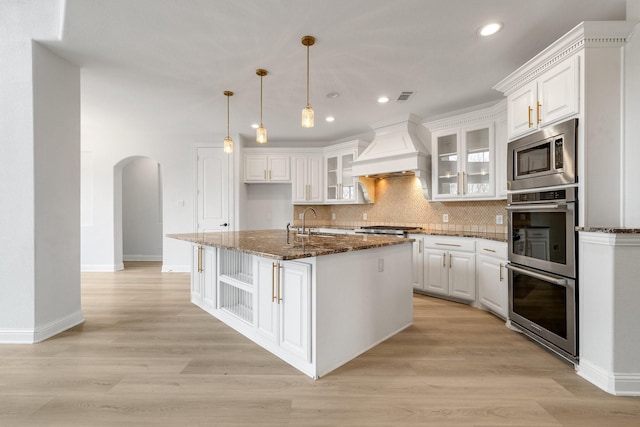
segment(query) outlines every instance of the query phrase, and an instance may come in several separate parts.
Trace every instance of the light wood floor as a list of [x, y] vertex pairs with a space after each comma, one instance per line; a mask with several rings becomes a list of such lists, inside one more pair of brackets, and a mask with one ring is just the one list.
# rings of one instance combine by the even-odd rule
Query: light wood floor
[[503, 320], [467, 306], [422, 296], [415, 296], [415, 325], [318, 381], [313, 381], [189, 303], [189, 275], [180, 273], [160, 273], [159, 263], [127, 263], [125, 271], [113, 273], [88, 273], [82, 275], [84, 324], [37, 345], [0, 345], [0, 426], [293, 426], [399, 426], [404, 425], [463, 426], [640, 426], [640, 399], [610, 396], [575, 375], [573, 368], [521, 336], [505, 328]]

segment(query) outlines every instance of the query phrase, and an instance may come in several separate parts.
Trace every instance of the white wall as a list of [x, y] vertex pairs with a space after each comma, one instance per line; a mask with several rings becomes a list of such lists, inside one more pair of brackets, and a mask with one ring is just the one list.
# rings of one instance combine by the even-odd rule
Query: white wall
[[0, 342], [31, 342], [43, 339], [82, 320], [80, 308], [79, 267], [79, 112], [80, 70], [37, 44], [32, 44], [32, 39], [51, 40], [59, 36], [62, 1], [34, 0], [27, 2], [0, 2], [0, 121], [0, 192], [2, 196], [0, 215]]
[[261, 229], [285, 229], [287, 223], [293, 223], [292, 184], [242, 184], [245, 186], [246, 198], [245, 204], [246, 214], [244, 229], [260, 230]]
[[[640, 25], [637, 25], [631, 38], [625, 49], [625, 133], [624, 144], [622, 148], [623, 180], [623, 227], [640, 228], [640, 192], [638, 188], [640, 181], [640, 168], [637, 163], [640, 158], [640, 110], [640, 62]], [[633, 21], [640, 21], [640, 0], [627, 0], [627, 19]]]
[[34, 42], [33, 49], [34, 127], [35, 217], [35, 315], [36, 331], [49, 328], [56, 323], [70, 323], [67, 327], [82, 321], [80, 279], [80, 72], [78, 67], [57, 56], [44, 47]]
[[122, 170], [122, 220], [123, 242], [123, 257], [125, 261], [162, 261], [162, 200], [161, 169], [159, 164], [151, 159], [143, 158], [135, 158], [128, 162]]

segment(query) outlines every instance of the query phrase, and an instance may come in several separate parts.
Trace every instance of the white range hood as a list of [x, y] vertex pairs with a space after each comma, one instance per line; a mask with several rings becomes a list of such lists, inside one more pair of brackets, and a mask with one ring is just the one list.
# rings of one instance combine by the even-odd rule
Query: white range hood
[[361, 183], [371, 191], [371, 180], [393, 177], [414, 176], [419, 179], [426, 199], [430, 200], [431, 176], [431, 160], [429, 131], [420, 123], [418, 116], [411, 114], [409, 120], [375, 129], [375, 138], [362, 153], [352, 164], [352, 171], [353, 175], [360, 178]]

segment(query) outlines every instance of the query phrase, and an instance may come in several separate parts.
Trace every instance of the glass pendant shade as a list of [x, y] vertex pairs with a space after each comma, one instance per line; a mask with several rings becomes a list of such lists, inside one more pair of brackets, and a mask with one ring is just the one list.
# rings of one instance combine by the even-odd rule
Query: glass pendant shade
[[264, 127], [262, 123], [263, 86], [263, 77], [269, 73], [263, 69], [257, 69], [256, 72], [257, 75], [260, 76], [260, 125], [256, 132], [256, 143], [263, 144], [267, 143], [267, 131]]
[[307, 57], [306, 66], [307, 64], [306, 73], [306, 78], [307, 82], [306, 87], [306, 107], [302, 109], [301, 124], [303, 128], [310, 128], [314, 127], [314, 111], [310, 104], [309, 99], [309, 47], [315, 44], [315, 37], [308, 35], [302, 38], [301, 42], [306, 48]]
[[306, 107], [302, 109], [302, 119], [301, 123], [303, 128], [310, 128], [314, 127], [314, 112], [313, 108], [309, 105], [306, 106]]
[[223, 144], [223, 152], [227, 154], [233, 153], [233, 142], [230, 136], [229, 137], [230, 131], [229, 132], [230, 125], [229, 127], [230, 119], [230, 106], [229, 104], [230, 98], [234, 93], [231, 91], [225, 91], [223, 92], [227, 99], [227, 135], [224, 139]]
[[231, 138], [227, 136], [228, 137], [225, 137], [223, 144], [223, 149], [224, 153], [229, 154], [233, 153], [233, 142]]
[[262, 144], [267, 143], [267, 130], [261, 124], [259, 128], [257, 129], [256, 134], [256, 142]]

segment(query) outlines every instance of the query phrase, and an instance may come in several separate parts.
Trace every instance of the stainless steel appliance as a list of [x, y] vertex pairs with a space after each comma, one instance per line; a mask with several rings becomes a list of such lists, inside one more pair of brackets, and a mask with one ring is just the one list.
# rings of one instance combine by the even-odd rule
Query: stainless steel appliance
[[563, 189], [512, 194], [508, 194], [509, 254], [509, 261], [532, 268], [572, 278], [576, 277], [576, 261], [575, 257], [577, 216], [576, 211], [576, 187]]
[[555, 125], [551, 126], [527, 136], [513, 141], [508, 144], [508, 190], [521, 190], [573, 184], [577, 183], [576, 166], [576, 147], [578, 119], [574, 119]]
[[577, 186], [578, 178], [576, 174], [577, 119], [573, 119], [508, 143], [508, 183], [509, 265], [509, 307], [508, 318], [513, 327], [570, 361], [576, 361], [578, 357], [578, 320], [577, 297], [579, 292], [577, 270]]
[[364, 234], [377, 236], [396, 237], [407, 237], [410, 233], [415, 232], [422, 230], [422, 228], [418, 227], [387, 226], [381, 225], [375, 225], [373, 226], [364, 226], [359, 229], [355, 230], [355, 233], [360, 234]]

